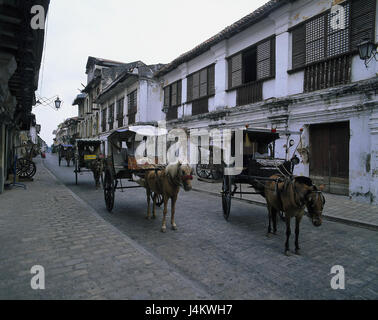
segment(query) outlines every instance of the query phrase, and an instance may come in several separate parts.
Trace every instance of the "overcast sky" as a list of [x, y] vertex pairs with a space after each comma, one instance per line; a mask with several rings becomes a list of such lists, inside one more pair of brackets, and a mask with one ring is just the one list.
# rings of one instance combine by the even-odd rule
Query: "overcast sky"
[[42, 125], [41, 137], [50, 145], [54, 137], [52, 133], [61, 122], [70, 117], [77, 116], [77, 107], [72, 106], [73, 100], [82, 88], [81, 83], [86, 84], [85, 68], [88, 56], [94, 56], [124, 62], [129, 62], [140, 60], [148, 64], [163, 63], [168, 63], [183, 53], [188, 51], [267, 2], [269, 0], [191, 0], [187, 1], [179, 0], [141, 0], [137, 1], [121, 0], [51, 0], [48, 16], [45, 56], [41, 69], [38, 95], [48, 98], [58, 95], [64, 103], [60, 111], [56, 111], [49, 107], [39, 106], [33, 110], [37, 117], [37, 122]]

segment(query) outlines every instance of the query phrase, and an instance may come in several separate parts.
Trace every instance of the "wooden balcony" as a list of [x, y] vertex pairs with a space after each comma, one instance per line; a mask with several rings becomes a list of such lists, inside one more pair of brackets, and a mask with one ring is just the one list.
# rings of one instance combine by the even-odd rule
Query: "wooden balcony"
[[352, 55], [344, 55], [339, 57], [338, 57], [319, 62], [305, 67], [304, 84], [304, 92], [310, 92], [349, 83], [351, 80], [351, 69]]
[[166, 115], [166, 119], [167, 121], [172, 120], [174, 120], [178, 118], [178, 108], [176, 107], [170, 107], [169, 106], [168, 111]]
[[247, 84], [244, 85], [237, 88], [237, 106], [240, 106], [255, 103], [263, 100], [263, 95], [262, 90], [263, 84], [260, 80], [259, 82], [254, 82]]
[[196, 115], [208, 113], [208, 98], [204, 98], [202, 99], [196, 100], [192, 102], [192, 115]]

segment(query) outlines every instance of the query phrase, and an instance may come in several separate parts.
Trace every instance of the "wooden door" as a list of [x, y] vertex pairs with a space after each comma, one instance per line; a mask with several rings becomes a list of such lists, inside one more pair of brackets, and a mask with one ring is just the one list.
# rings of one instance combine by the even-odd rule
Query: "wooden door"
[[349, 195], [349, 149], [350, 133], [349, 122], [341, 122], [339, 123], [334, 123], [314, 125], [310, 125], [310, 176], [316, 184], [322, 183], [326, 184], [326, 191], [332, 193], [344, 195]]

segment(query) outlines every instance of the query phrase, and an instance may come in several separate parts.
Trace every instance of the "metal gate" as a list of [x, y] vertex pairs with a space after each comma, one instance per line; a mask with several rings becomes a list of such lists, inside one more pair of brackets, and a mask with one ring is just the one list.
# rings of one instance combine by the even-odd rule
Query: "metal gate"
[[316, 184], [324, 183], [326, 187], [325, 191], [336, 194], [345, 195], [349, 195], [349, 155], [350, 129], [349, 122], [340, 122], [338, 123], [332, 123], [312, 125], [310, 127], [310, 176]]

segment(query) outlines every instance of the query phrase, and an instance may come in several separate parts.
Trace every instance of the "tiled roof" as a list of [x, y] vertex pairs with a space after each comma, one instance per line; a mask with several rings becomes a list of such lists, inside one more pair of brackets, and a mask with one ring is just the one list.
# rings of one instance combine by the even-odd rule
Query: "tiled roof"
[[120, 65], [126, 64], [124, 62], [120, 62], [102, 58], [100, 58], [89, 56], [87, 62], [86, 68], [87, 72], [90, 67], [95, 64], [97, 65], [110, 67]]
[[78, 94], [75, 99], [72, 105], [74, 106], [79, 104], [80, 102], [80, 101], [85, 99], [87, 95], [84, 93], [80, 93], [82, 94]]
[[157, 72], [156, 72], [155, 76], [161, 76], [171, 71], [176, 68], [183, 63], [191, 60], [205, 52], [209, 50], [213, 46], [222, 41], [228, 39], [253, 25], [254, 24], [260, 21], [268, 15], [273, 11], [290, 1], [291, 0], [271, 0], [248, 15], [239, 20], [233, 24], [227, 27], [223, 30], [214, 36], [197, 46], [193, 49], [183, 54], [161, 69]]
[[[151, 65], [146, 65], [142, 62], [140, 61], [136, 64], [130, 64], [128, 68], [125, 69], [122, 73], [118, 74], [116, 78], [112, 80], [110, 84], [103, 89], [103, 90], [97, 99], [98, 100], [99, 99], [118, 85], [131, 76], [138, 77], [142, 77], [153, 78], [155, 72], [165, 65], [161, 64]], [[133, 69], [135, 69], [136, 67], [139, 71], [137, 73], [133, 73]], [[115, 69], [110, 67], [109, 72], [111, 69]]]

